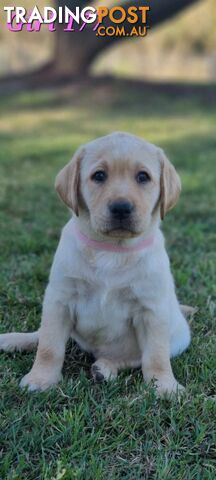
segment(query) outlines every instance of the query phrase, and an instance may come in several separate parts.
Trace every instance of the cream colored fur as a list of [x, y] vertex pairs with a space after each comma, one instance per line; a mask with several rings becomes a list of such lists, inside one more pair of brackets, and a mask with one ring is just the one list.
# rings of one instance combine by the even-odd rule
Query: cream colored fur
[[[38, 346], [35, 362], [31, 370], [21, 381], [21, 386], [27, 386], [29, 390], [43, 390], [59, 382], [65, 353], [65, 345], [70, 336], [85, 350], [95, 355], [95, 363], [92, 367], [93, 377], [97, 380], [116, 378], [118, 369], [142, 366], [143, 375], [146, 382], [154, 380], [159, 394], [170, 394], [181, 389], [172, 372], [170, 357], [177, 355], [186, 349], [190, 342], [190, 331], [177, 299], [168, 257], [165, 249], [163, 235], [160, 229], [160, 220], [177, 202], [180, 191], [180, 180], [174, 168], [164, 154], [161, 149], [134, 136], [124, 133], [115, 133], [98, 139], [79, 149], [71, 161], [57, 176], [56, 187], [62, 199], [75, 213], [63, 229], [60, 241], [54, 259], [47, 288], [45, 293], [41, 326], [38, 332], [4, 334], [0, 335], [0, 348], [6, 351], [32, 349]], [[131, 245], [142, 238], [154, 237], [154, 243], [141, 251], [132, 253], [115, 253], [98, 251], [82, 245], [73, 234], [73, 224], [77, 224], [80, 230], [92, 239], [107, 241], [114, 244]], [[112, 223], [107, 207], [112, 200], [127, 198], [135, 207], [132, 220], [127, 230], [121, 228], [112, 230]], [[104, 185], [97, 185], [92, 179], [92, 174], [97, 170], [106, 170], [108, 176]], [[135, 177], [139, 170], [148, 172], [151, 180], [143, 185], [137, 184]]]

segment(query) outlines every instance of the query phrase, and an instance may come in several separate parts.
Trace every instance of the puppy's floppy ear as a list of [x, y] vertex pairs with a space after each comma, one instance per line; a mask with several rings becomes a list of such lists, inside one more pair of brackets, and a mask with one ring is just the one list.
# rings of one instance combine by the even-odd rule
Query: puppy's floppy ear
[[159, 149], [159, 155], [161, 167], [160, 188], [160, 216], [163, 221], [165, 214], [175, 206], [178, 200], [180, 194], [181, 188], [181, 183], [180, 178], [175, 169], [164, 153], [163, 150]]
[[80, 162], [84, 155], [84, 148], [82, 147], [77, 150], [72, 159], [58, 174], [55, 181], [55, 187], [61, 199], [68, 207], [72, 209], [77, 216], [79, 215], [78, 204], [78, 193], [80, 178]]

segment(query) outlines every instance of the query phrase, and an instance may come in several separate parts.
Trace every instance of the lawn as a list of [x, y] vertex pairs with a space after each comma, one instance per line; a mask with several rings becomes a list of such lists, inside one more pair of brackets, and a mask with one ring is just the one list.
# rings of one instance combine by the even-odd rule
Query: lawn
[[19, 381], [32, 365], [34, 354], [0, 354], [1, 391], [0, 408], [1, 423], [0, 436], [0, 480], [106, 480], [110, 479], [141, 480], [209, 480], [215, 478], [214, 422], [215, 418], [215, 375], [214, 324], [215, 305], [213, 296], [215, 233], [215, 206], [216, 140], [215, 136], [216, 112], [213, 107], [213, 92], [210, 87], [192, 94], [177, 87], [173, 89], [108, 80], [28, 93], [12, 94], [0, 98], [1, 106], [0, 129], [0, 237], [0, 256], [1, 332], [36, 329], [40, 321], [42, 297], [61, 229], [70, 214], [59, 201], [53, 187], [55, 175], [70, 158], [77, 147], [88, 140], [115, 130], [127, 130], [163, 147], [179, 171], [183, 184], [182, 196], [178, 205], [166, 218], [163, 226], [180, 301], [200, 308], [191, 325], [193, 337], [191, 346], [183, 355], [172, 362], [175, 374], [179, 381], [187, 386], [186, 393], [180, 400], [158, 400], [152, 388], [144, 384], [140, 370], [122, 372], [116, 382], [105, 385], [94, 385], [90, 375], [91, 357], [80, 352], [75, 345], [68, 345], [63, 381], [58, 387], [45, 393], [30, 394], [18, 388]]

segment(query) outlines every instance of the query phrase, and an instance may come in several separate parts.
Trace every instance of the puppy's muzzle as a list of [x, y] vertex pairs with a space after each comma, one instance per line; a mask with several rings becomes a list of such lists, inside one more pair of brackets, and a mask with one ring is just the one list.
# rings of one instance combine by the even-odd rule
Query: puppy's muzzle
[[129, 219], [134, 209], [134, 205], [128, 201], [126, 200], [116, 200], [118, 201], [113, 201], [113, 202], [109, 204], [108, 208], [111, 215], [111, 218], [116, 221], [120, 221], [124, 220]]

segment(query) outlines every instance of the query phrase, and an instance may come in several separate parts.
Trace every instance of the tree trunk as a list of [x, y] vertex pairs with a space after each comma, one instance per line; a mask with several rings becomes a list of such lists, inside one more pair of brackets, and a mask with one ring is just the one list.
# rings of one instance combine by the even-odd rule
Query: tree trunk
[[[55, 52], [53, 64], [53, 70], [56, 74], [77, 76], [82, 75], [88, 71], [92, 62], [103, 50], [112, 46], [117, 42], [125, 40], [128, 41], [132, 37], [112, 37], [106, 36], [104, 37], [96, 36], [96, 32], [92, 31], [92, 27], [90, 23], [82, 32], [64, 32], [62, 25], [58, 29], [53, 35], [55, 35]], [[152, 28], [171, 18], [185, 8], [197, 2], [199, 0], [149, 0], [142, 3], [145, 5], [149, 5], [150, 9], [148, 16], [148, 24], [150, 28], [150, 33]], [[57, 0], [57, 7], [66, 5], [72, 10], [77, 6], [83, 8], [86, 4], [90, 5], [91, 2], [76, 1], [72, 0], [68, 2]], [[130, 6], [140, 6], [140, 1], [135, 1], [131, 0], [121, 4], [126, 9]], [[105, 17], [103, 24], [106, 27], [114, 25]], [[129, 32], [132, 24], [124, 23], [125, 31]], [[135, 26], [142, 25], [140, 19], [140, 23]]]

